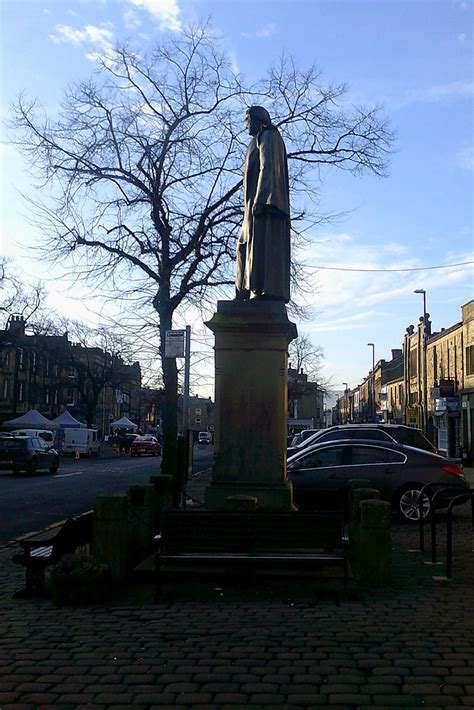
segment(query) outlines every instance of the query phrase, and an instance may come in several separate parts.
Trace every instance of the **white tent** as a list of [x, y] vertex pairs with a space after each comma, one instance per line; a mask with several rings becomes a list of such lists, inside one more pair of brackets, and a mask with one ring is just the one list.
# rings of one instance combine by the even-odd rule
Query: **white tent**
[[132, 422], [131, 420], [124, 416], [120, 419], [113, 422], [110, 424], [111, 429], [122, 428], [138, 428], [138, 425]]
[[57, 425], [62, 428], [82, 428], [87, 427], [85, 423], [79, 421], [72, 416], [67, 409], [64, 412], [53, 420], [52, 419], [52, 423]]
[[33, 409], [14, 419], [5, 421], [3, 424], [4, 427], [10, 429], [39, 429], [52, 430], [57, 429], [59, 425], [54, 423], [46, 418], [36, 409]]

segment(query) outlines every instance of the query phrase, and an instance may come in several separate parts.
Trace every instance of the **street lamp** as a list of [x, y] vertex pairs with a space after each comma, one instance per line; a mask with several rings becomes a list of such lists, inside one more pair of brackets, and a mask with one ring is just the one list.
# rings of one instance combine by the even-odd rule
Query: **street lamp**
[[345, 421], [342, 423], [347, 423], [348, 419], [348, 406], [347, 397], [348, 383], [344, 382], [341, 384], [345, 385], [344, 400], [345, 417]]
[[372, 348], [372, 371], [371, 394], [371, 403], [370, 412], [375, 422], [375, 343], [369, 343], [366, 345]]
[[427, 335], [426, 328], [427, 322], [426, 299], [426, 290], [422, 289], [415, 289], [414, 293], [423, 295], [423, 381], [422, 386], [423, 394], [422, 392], [423, 418], [423, 430], [426, 435], [427, 431], [427, 423], [428, 419], [427, 415], [428, 411], [427, 390]]

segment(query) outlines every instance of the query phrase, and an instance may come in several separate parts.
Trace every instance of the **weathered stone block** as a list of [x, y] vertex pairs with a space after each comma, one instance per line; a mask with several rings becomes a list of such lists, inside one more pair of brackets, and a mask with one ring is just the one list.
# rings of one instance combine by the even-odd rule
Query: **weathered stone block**
[[258, 499], [253, 496], [237, 495], [239, 496], [231, 496], [226, 499], [225, 504], [225, 510], [228, 512], [256, 512], [258, 505]]

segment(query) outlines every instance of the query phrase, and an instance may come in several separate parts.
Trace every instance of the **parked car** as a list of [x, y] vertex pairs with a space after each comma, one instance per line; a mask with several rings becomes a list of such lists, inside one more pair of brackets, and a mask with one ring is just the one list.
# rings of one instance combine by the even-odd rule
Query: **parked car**
[[148, 455], [156, 456], [161, 454], [161, 446], [156, 437], [149, 435], [144, 435], [142, 436], [137, 436], [132, 442], [130, 446], [130, 453], [133, 458], [135, 456]]
[[53, 474], [57, 472], [59, 465], [59, 453], [40, 437], [18, 436], [13, 437], [0, 438], [0, 470], [9, 470], [15, 473], [22, 471], [32, 474], [40, 470], [47, 470]]
[[[336, 509], [342, 506], [346, 498], [348, 483], [353, 478], [367, 479], [371, 486], [379, 490], [383, 499], [390, 502], [394, 512], [407, 521], [415, 521], [419, 519], [418, 501], [421, 488], [428, 483], [438, 483], [458, 486], [464, 490], [470, 487], [461, 465], [439, 455], [393, 442], [382, 443], [370, 440], [347, 439], [313, 445], [288, 459], [288, 477], [293, 485], [294, 501], [300, 510]], [[430, 504], [428, 498], [424, 496], [424, 516], [428, 515]]]
[[198, 443], [201, 444], [211, 444], [212, 442], [212, 438], [210, 433], [206, 431], [203, 431], [198, 433]]
[[314, 434], [322, 430], [312, 429], [307, 429], [299, 432], [300, 433], [295, 434], [291, 437], [291, 441], [286, 445], [289, 447], [296, 447], [305, 442]]
[[422, 449], [437, 454], [437, 449], [419, 429], [401, 425], [379, 423], [381, 424], [352, 424], [336, 425], [326, 429], [316, 430], [308, 437], [295, 446], [292, 441], [292, 446], [287, 448], [287, 458], [317, 443], [346, 439], [369, 439], [384, 442], [394, 442]]

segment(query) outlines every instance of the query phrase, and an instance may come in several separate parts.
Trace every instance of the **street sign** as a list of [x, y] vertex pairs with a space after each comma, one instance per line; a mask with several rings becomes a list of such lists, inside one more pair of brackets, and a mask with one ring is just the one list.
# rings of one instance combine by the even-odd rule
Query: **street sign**
[[183, 358], [185, 355], [185, 330], [166, 330], [165, 345], [165, 357], [176, 357]]

